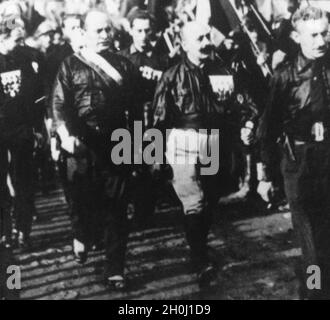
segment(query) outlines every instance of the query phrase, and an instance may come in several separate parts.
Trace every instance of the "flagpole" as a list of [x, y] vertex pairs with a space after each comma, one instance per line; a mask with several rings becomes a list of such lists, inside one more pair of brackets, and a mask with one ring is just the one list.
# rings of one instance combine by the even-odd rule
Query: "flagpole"
[[[261, 52], [257, 45], [253, 40], [249, 30], [248, 29], [246, 25], [243, 21], [241, 21], [238, 10], [235, 6], [231, 1], [228, 1], [232, 7], [236, 14], [240, 22], [241, 27], [242, 27], [244, 32], [248, 37], [251, 43], [253, 52], [257, 57], [256, 58], [261, 55]], [[263, 72], [272, 76], [273, 74], [269, 65], [268, 65], [266, 61], [264, 64], [260, 66]]]

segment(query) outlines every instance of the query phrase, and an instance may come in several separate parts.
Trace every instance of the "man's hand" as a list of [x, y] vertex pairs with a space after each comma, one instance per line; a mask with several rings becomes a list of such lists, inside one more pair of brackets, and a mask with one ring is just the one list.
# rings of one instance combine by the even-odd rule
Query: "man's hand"
[[251, 146], [254, 142], [254, 134], [253, 130], [252, 130], [248, 128], [242, 128], [241, 131], [241, 139], [245, 146]]
[[87, 150], [87, 148], [85, 144], [77, 138], [76, 137], [68, 136], [61, 144], [61, 148], [66, 151], [70, 154], [72, 155], [79, 156], [86, 154]]
[[52, 158], [56, 163], [59, 159], [60, 155], [60, 150], [58, 148], [57, 142], [57, 138], [53, 138], [55, 137], [51, 138], [50, 142], [51, 150], [51, 154]]
[[72, 136], [65, 137], [67, 138], [61, 140], [61, 148], [70, 154], [74, 154], [75, 150], [76, 140], [76, 138]]
[[287, 55], [283, 51], [279, 50], [277, 51], [273, 54], [272, 61], [272, 67], [274, 71], [279, 65], [280, 64], [284, 61]]
[[263, 66], [266, 64], [267, 60], [267, 55], [263, 53], [262, 52], [259, 56], [258, 54], [257, 60], [257, 64], [262, 67]]
[[85, 145], [81, 142], [80, 143], [79, 139], [70, 135], [64, 124], [57, 129], [57, 132], [60, 138], [61, 144], [61, 148], [70, 154], [77, 154], [77, 152], [82, 152], [86, 149]]
[[254, 142], [255, 141], [254, 126], [253, 122], [249, 121], [248, 121], [245, 126], [245, 127], [241, 129], [241, 139], [245, 146], [251, 146]]
[[270, 203], [274, 195], [274, 192], [275, 190], [272, 182], [269, 182], [261, 181], [259, 184], [257, 192], [265, 202]]

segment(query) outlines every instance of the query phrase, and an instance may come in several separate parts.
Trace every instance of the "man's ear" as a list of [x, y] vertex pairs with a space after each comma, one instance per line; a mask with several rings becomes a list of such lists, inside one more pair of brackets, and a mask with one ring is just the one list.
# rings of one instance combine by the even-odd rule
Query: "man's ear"
[[294, 30], [294, 31], [291, 32], [290, 37], [298, 44], [300, 44], [300, 36], [299, 32], [298, 32]]

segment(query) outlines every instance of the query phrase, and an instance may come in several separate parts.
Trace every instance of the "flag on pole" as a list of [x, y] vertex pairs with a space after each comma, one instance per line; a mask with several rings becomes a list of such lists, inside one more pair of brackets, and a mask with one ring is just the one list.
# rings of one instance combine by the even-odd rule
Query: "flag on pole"
[[230, 2], [228, 2], [233, 0], [210, 0], [211, 16], [210, 22], [212, 26], [213, 26], [226, 35], [231, 31], [235, 29], [240, 25], [240, 21]]

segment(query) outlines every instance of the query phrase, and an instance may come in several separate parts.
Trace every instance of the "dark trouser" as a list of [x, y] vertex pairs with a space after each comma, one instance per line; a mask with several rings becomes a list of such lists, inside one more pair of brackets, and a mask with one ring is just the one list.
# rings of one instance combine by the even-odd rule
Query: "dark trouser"
[[[330, 232], [330, 144], [326, 143], [308, 143], [295, 146], [296, 161], [292, 161], [285, 152], [282, 162], [282, 169], [287, 197], [291, 208], [293, 225], [298, 244], [302, 249], [302, 257], [297, 272], [301, 285], [301, 293], [304, 298], [315, 299], [330, 299], [330, 244], [329, 246]], [[307, 286], [307, 280], [312, 275], [307, 273], [308, 267], [317, 265], [321, 270], [321, 286], [322, 290], [310, 290]]]
[[207, 207], [204, 211], [199, 214], [193, 215], [189, 215], [184, 217], [184, 224], [186, 237], [188, 244], [190, 248], [190, 255], [192, 264], [195, 272], [199, 272], [205, 267], [209, 264], [208, 247], [208, 237], [210, 230], [212, 218], [212, 213]]
[[63, 190], [66, 201], [69, 207], [70, 217], [72, 214], [72, 192], [73, 194], [72, 187], [73, 189], [72, 178], [70, 183], [70, 180], [69, 182], [70, 170], [72, 171], [72, 167], [71, 169], [67, 166], [69, 165], [68, 160], [71, 156], [66, 152], [62, 150], [61, 150], [58, 162], [57, 163], [58, 171], [61, 185], [62, 185]]
[[74, 238], [85, 244], [88, 247], [98, 242], [103, 240], [105, 234], [106, 253], [107, 259], [106, 272], [107, 276], [122, 275], [124, 271], [125, 258], [128, 236], [127, 198], [126, 200], [128, 174], [126, 169], [120, 169], [111, 167], [100, 157], [90, 150], [85, 152], [83, 156], [77, 157], [70, 157], [66, 158], [67, 164], [68, 182], [72, 207], [72, 217]]
[[[1, 165], [1, 188], [6, 188], [3, 190], [7, 190], [7, 174], [10, 172], [15, 193], [14, 204], [14, 216], [16, 220], [16, 227], [18, 231], [23, 233], [27, 238], [30, 235], [32, 227], [32, 221], [34, 209], [34, 199], [33, 176], [33, 140], [31, 135], [30, 139], [13, 138], [8, 141], [2, 142], [0, 146], [1, 160], [0, 159]], [[10, 152], [11, 158], [11, 164], [8, 163], [8, 151]]]
[[55, 173], [54, 164], [52, 160], [51, 159], [51, 154], [50, 147], [48, 144], [42, 148], [37, 150], [34, 159], [34, 167], [35, 171], [36, 183], [40, 182], [39, 183], [40, 189], [41, 187], [42, 192], [46, 192], [50, 191], [51, 187], [51, 186], [55, 184], [54, 177], [55, 179]]
[[0, 238], [4, 236], [10, 239], [11, 233], [11, 226], [10, 203], [10, 197], [8, 188], [7, 183], [7, 175], [9, 167], [8, 160], [8, 153], [6, 148], [0, 143]]
[[11, 156], [11, 162], [13, 186], [15, 191], [14, 208], [14, 216], [16, 220], [16, 227], [18, 231], [23, 233], [27, 237], [29, 237], [32, 228], [33, 214], [35, 210], [34, 203], [33, 173], [33, 172], [33, 140], [29, 141], [15, 141], [9, 148]]
[[4, 237], [8, 240], [10, 240], [12, 235], [12, 225], [11, 208], [11, 204], [10, 197], [8, 194], [7, 199], [8, 200], [2, 201], [0, 201], [0, 240], [3, 236]]
[[135, 218], [139, 225], [143, 225], [147, 223], [152, 217], [154, 213], [156, 205], [157, 198], [157, 185], [153, 176], [151, 170], [150, 166], [144, 165], [140, 168], [137, 177], [134, 182], [133, 189], [133, 195], [135, 207]]

